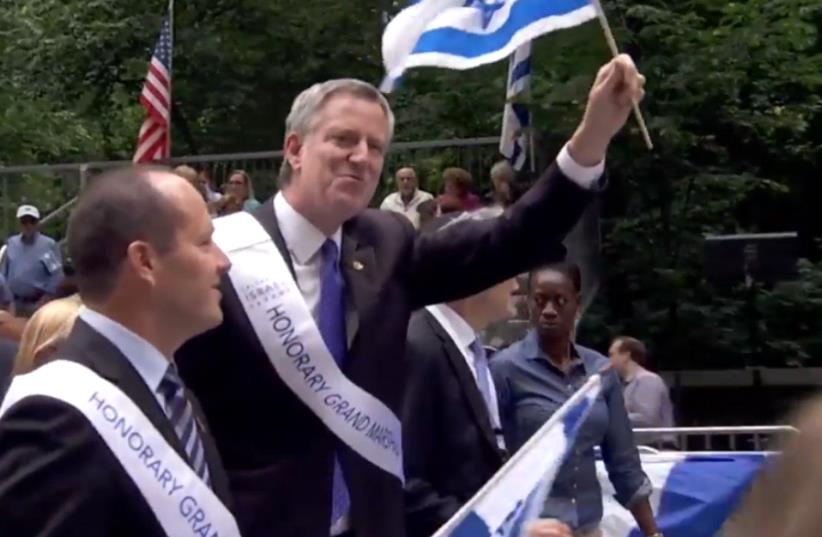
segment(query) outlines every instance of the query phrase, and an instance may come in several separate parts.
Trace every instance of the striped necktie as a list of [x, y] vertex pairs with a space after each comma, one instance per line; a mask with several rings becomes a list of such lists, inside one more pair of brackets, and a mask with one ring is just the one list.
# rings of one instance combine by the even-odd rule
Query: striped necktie
[[182, 382], [173, 363], [168, 368], [160, 384], [158, 390], [165, 400], [165, 412], [171, 422], [188, 458], [188, 463], [206, 485], [210, 487], [210, 476], [205, 456], [203, 444], [199, 434], [198, 428], [191, 404], [186, 397]]

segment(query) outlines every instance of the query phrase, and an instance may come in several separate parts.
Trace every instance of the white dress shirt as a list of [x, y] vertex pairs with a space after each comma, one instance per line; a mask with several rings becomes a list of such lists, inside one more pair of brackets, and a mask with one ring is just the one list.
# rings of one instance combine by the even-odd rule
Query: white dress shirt
[[[328, 237], [291, 206], [279, 191], [274, 198], [274, 205], [277, 223], [290, 255], [296, 276], [297, 284], [314, 318], [317, 318], [320, 296], [320, 275], [322, 259], [320, 252], [322, 246]], [[337, 229], [331, 237], [336, 244], [339, 252], [341, 247], [341, 229]]]
[[[296, 283], [313, 317], [317, 321], [321, 288], [321, 268], [322, 258], [320, 250], [327, 238], [325, 234], [294, 209], [283, 196], [282, 192], [278, 192], [273, 200], [277, 223], [290, 255], [296, 277]], [[343, 515], [330, 530], [330, 536], [340, 535], [350, 528], [349, 515]], [[346, 315], [347, 335], [349, 346], [353, 337], [351, 315]], [[337, 229], [331, 237], [336, 245], [341, 256], [341, 229]]]
[[406, 205], [402, 199], [400, 192], [391, 193], [384, 199], [380, 206], [380, 210], [386, 210], [402, 214], [410, 220], [415, 228], [419, 229], [420, 221], [418, 207], [421, 203], [433, 199], [433, 195], [427, 192], [417, 189], [414, 194], [410, 202]]
[[[429, 305], [425, 309], [433, 316], [446, 332], [459, 350], [464, 358], [475, 380], [479, 377], [476, 367], [476, 357], [470, 346], [479, 337], [471, 326], [456, 312], [446, 304]], [[485, 369], [484, 373], [490, 390], [491, 408], [488, 409], [490, 417], [492, 429], [499, 432], [496, 436], [498, 446], [503, 450], [505, 446], [504, 439], [501, 433], [501, 422], [499, 414], [497, 395], [495, 385], [489, 369]]]
[[155, 347], [143, 338], [121, 324], [93, 310], [83, 306], [78, 315], [81, 319], [107, 339], [122, 353], [134, 368], [150, 390], [165, 414], [165, 401], [159, 390], [160, 384], [171, 362]]

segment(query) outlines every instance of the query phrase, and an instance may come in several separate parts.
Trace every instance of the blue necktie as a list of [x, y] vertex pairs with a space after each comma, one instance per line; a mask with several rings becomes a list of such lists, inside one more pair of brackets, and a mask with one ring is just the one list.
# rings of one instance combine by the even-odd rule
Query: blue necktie
[[[318, 317], [318, 326], [324, 342], [337, 363], [342, 368], [345, 361], [347, 350], [347, 343], [345, 322], [344, 281], [340, 269], [338, 260], [339, 254], [336, 243], [332, 239], [327, 239], [321, 249], [322, 260], [320, 273], [321, 289]], [[350, 505], [350, 497], [339, 462], [339, 458], [335, 455], [332, 494], [332, 525], [348, 512]]]
[[474, 355], [474, 362], [477, 380], [477, 385], [486, 405], [489, 419], [492, 429], [497, 429], [500, 425], [495, 423], [493, 409], [493, 401], [491, 393], [491, 387], [489, 379], [490, 373], [486, 351], [479, 339], [475, 339], [469, 346]]
[[198, 430], [192, 407], [185, 395], [182, 382], [172, 363], [166, 371], [158, 389], [165, 401], [165, 411], [175, 430], [187, 456], [189, 464], [206, 485], [210, 487], [210, 477], [203, 446]]

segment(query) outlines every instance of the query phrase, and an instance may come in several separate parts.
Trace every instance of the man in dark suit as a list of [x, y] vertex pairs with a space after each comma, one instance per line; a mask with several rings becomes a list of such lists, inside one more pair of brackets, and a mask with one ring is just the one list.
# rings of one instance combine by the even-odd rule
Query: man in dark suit
[[[212, 492], [190, 497], [222, 505], [220, 513], [236, 531], [236, 523], [225, 508], [230, 496], [227, 478], [197, 402], [179, 382], [172, 359], [174, 352], [187, 339], [222, 322], [218, 285], [230, 262], [211, 240], [213, 228], [203, 200], [185, 180], [162, 170], [132, 169], [101, 176], [84, 192], [70, 219], [68, 235], [69, 250], [76, 265], [76, 280], [85, 306], [55, 361], [12, 382], [0, 423], [0, 536], [142, 536], [179, 536], [171, 531], [156, 505], [192, 513], [176, 513], [194, 534], [203, 529], [204, 522], [193, 514], [192, 499], [180, 498], [193, 483]], [[119, 392], [134, 404], [97, 406], [108, 421], [112, 412], [121, 412], [114, 428], [122, 425], [122, 441], [132, 450], [141, 449], [139, 463], [126, 465], [110, 437], [93, 420], [87, 409], [63, 399], [70, 377], [34, 392], [22, 392], [57, 366], [67, 372], [81, 372], [86, 385], [72, 387], [92, 394], [91, 400], [100, 402], [99, 388]], [[135, 475], [162, 484], [162, 494], [153, 494]], [[152, 425], [158, 442], [147, 451]], [[190, 481], [179, 493], [176, 478]], [[172, 450], [179, 457], [176, 469], [173, 464]], [[140, 412], [147, 427], [140, 428]], [[169, 449], [162, 458], [160, 448]]]
[[[490, 324], [514, 316], [512, 294], [518, 289], [517, 278], [511, 278], [472, 296], [444, 304], [431, 305], [413, 314], [409, 324], [406, 348], [406, 392], [402, 407], [403, 449], [405, 460], [407, 537], [428, 537], [448, 521], [502, 466], [507, 457], [500, 421], [495, 390], [488, 366], [488, 354], [479, 336]], [[554, 519], [532, 523], [530, 535], [544, 537], [571, 537], [570, 529]], [[440, 232], [461, 219], [462, 215], [455, 218], [441, 217], [429, 232]], [[498, 216], [502, 209], [490, 208], [478, 211], [469, 217], [474, 220]]]
[[[326, 345], [345, 377], [395, 415], [399, 413], [404, 388], [404, 342], [411, 312], [423, 306], [470, 295], [551, 259], [589, 201], [602, 175], [606, 147], [628, 118], [632, 102], [641, 98], [644, 81], [627, 55], [605, 65], [597, 76], [581, 126], [540, 181], [500, 218], [492, 221], [467, 222], [435, 235], [419, 236], [401, 215], [366, 209], [377, 187], [393, 130], [393, 116], [383, 96], [373, 86], [354, 80], [336, 80], [313, 86], [298, 96], [287, 119], [281, 192], [252, 213], [286, 263]], [[365, 451], [338, 440], [326, 424], [336, 416], [318, 416], [302, 401], [311, 394], [293, 391], [276, 372], [269, 357], [242, 306], [248, 299], [247, 287], [240, 296], [229, 281], [224, 278], [223, 325], [186, 345], [177, 356], [183, 377], [202, 402], [233, 485], [238, 520], [246, 537], [330, 537], [349, 533], [361, 537], [401, 537], [404, 533], [403, 482], [367, 459]], [[340, 295], [337, 311], [329, 313], [323, 299]], [[265, 278], [266, 266], [248, 266], [243, 269]], [[337, 346], [342, 324], [343, 352], [332, 352]]]

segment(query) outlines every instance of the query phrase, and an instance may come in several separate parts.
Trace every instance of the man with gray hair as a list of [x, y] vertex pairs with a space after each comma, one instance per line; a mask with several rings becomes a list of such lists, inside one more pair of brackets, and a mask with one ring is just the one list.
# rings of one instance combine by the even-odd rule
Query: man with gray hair
[[380, 210], [385, 210], [392, 211], [405, 216], [411, 221], [415, 228], [419, 229], [421, 224], [420, 220], [419, 207], [422, 204], [433, 199], [433, 195], [418, 188], [418, 181], [416, 170], [410, 166], [402, 166], [395, 173], [395, 180], [397, 191], [389, 194], [383, 201], [380, 206]]
[[633, 102], [642, 99], [644, 80], [628, 56], [623, 55], [604, 66], [596, 77], [580, 127], [536, 185], [500, 218], [466, 223], [435, 234], [418, 235], [405, 217], [391, 212], [367, 209], [379, 182], [395, 121], [386, 99], [373, 86], [356, 80], [335, 80], [312, 86], [297, 97], [286, 121], [281, 191], [251, 213], [239, 213], [216, 221], [215, 241], [228, 253], [233, 268], [224, 281], [223, 326], [190, 341], [177, 355], [183, 376], [201, 400], [232, 481], [237, 517], [245, 537], [403, 536], [403, 467], [399, 413], [403, 397], [405, 335], [412, 310], [469, 296], [531, 268], [556, 259], [563, 239], [601, 186], [606, 148], [627, 119]]

